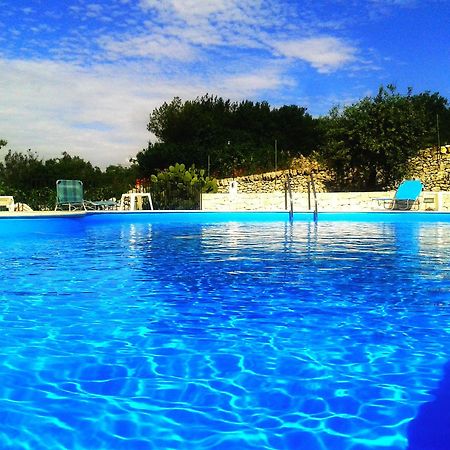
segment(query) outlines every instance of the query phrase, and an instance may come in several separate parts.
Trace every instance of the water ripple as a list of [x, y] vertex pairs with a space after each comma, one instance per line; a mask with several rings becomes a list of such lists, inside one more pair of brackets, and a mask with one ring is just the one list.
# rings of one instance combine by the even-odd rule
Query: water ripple
[[404, 449], [408, 444], [407, 428], [421, 406], [433, 400], [432, 392], [439, 384], [450, 346], [450, 271], [450, 237], [448, 224], [392, 223], [293, 223], [156, 224], [106, 222], [52, 233], [6, 241], [0, 252], [0, 324], [3, 340], [0, 352], [0, 441], [5, 449], [272, 449], [333, 450]]

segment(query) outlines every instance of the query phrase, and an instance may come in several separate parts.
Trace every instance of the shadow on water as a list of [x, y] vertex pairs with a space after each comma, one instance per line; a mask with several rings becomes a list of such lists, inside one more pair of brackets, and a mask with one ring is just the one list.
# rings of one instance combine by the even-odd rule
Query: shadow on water
[[418, 414], [409, 424], [407, 434], [409, 444], [407, 450], [450, 450], [450, 360], [444, 365], [444, 375], [436, 390], [432, 391], [435, 397], [434, 400], [426, 403], [420, 408]]

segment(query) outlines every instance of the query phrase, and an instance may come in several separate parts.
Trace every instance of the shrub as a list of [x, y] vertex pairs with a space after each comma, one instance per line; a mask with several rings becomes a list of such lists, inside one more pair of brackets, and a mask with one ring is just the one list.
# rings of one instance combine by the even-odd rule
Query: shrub
[[205, 170], [201, 169], [196, 169], [194, 164], [187, 171], [184, 164], [177, 163], [163, 171], [151, 176], [151, 189], [152, 197], [155, 209], [160, 209], [165, 210], [169, 209], [178, 210], [201, 209], [201, 192], [217, 192], [217, 183], [215, 179], [209, 177], [205, 177]]

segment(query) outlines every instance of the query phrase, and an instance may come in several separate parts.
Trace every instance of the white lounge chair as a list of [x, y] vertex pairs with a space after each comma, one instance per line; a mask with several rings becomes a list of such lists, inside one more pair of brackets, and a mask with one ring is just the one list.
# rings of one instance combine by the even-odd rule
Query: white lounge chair
[[15, 205], [13, 196], [0, 196], [0, 207], [1, 209], [6, 208], [9, 212], [13, 212], [15, 209]]

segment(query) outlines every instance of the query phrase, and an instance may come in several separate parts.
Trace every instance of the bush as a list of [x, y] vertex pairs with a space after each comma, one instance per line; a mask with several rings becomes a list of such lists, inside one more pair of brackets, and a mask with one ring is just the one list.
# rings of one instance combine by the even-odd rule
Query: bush
[[151, 176], [151, 189], [152, 197], [155, 209], [166, 210], [170, 209], [175, 210], [190, 210], [201, 209], [201, 192], [217, 192], [217, 184], [216, 180], [209, 177], [205, 177], [205, 172], [203, 169], [197, 170], [193, 164], [187, 171], [184, 164], [177, 163], [163, 171]]

